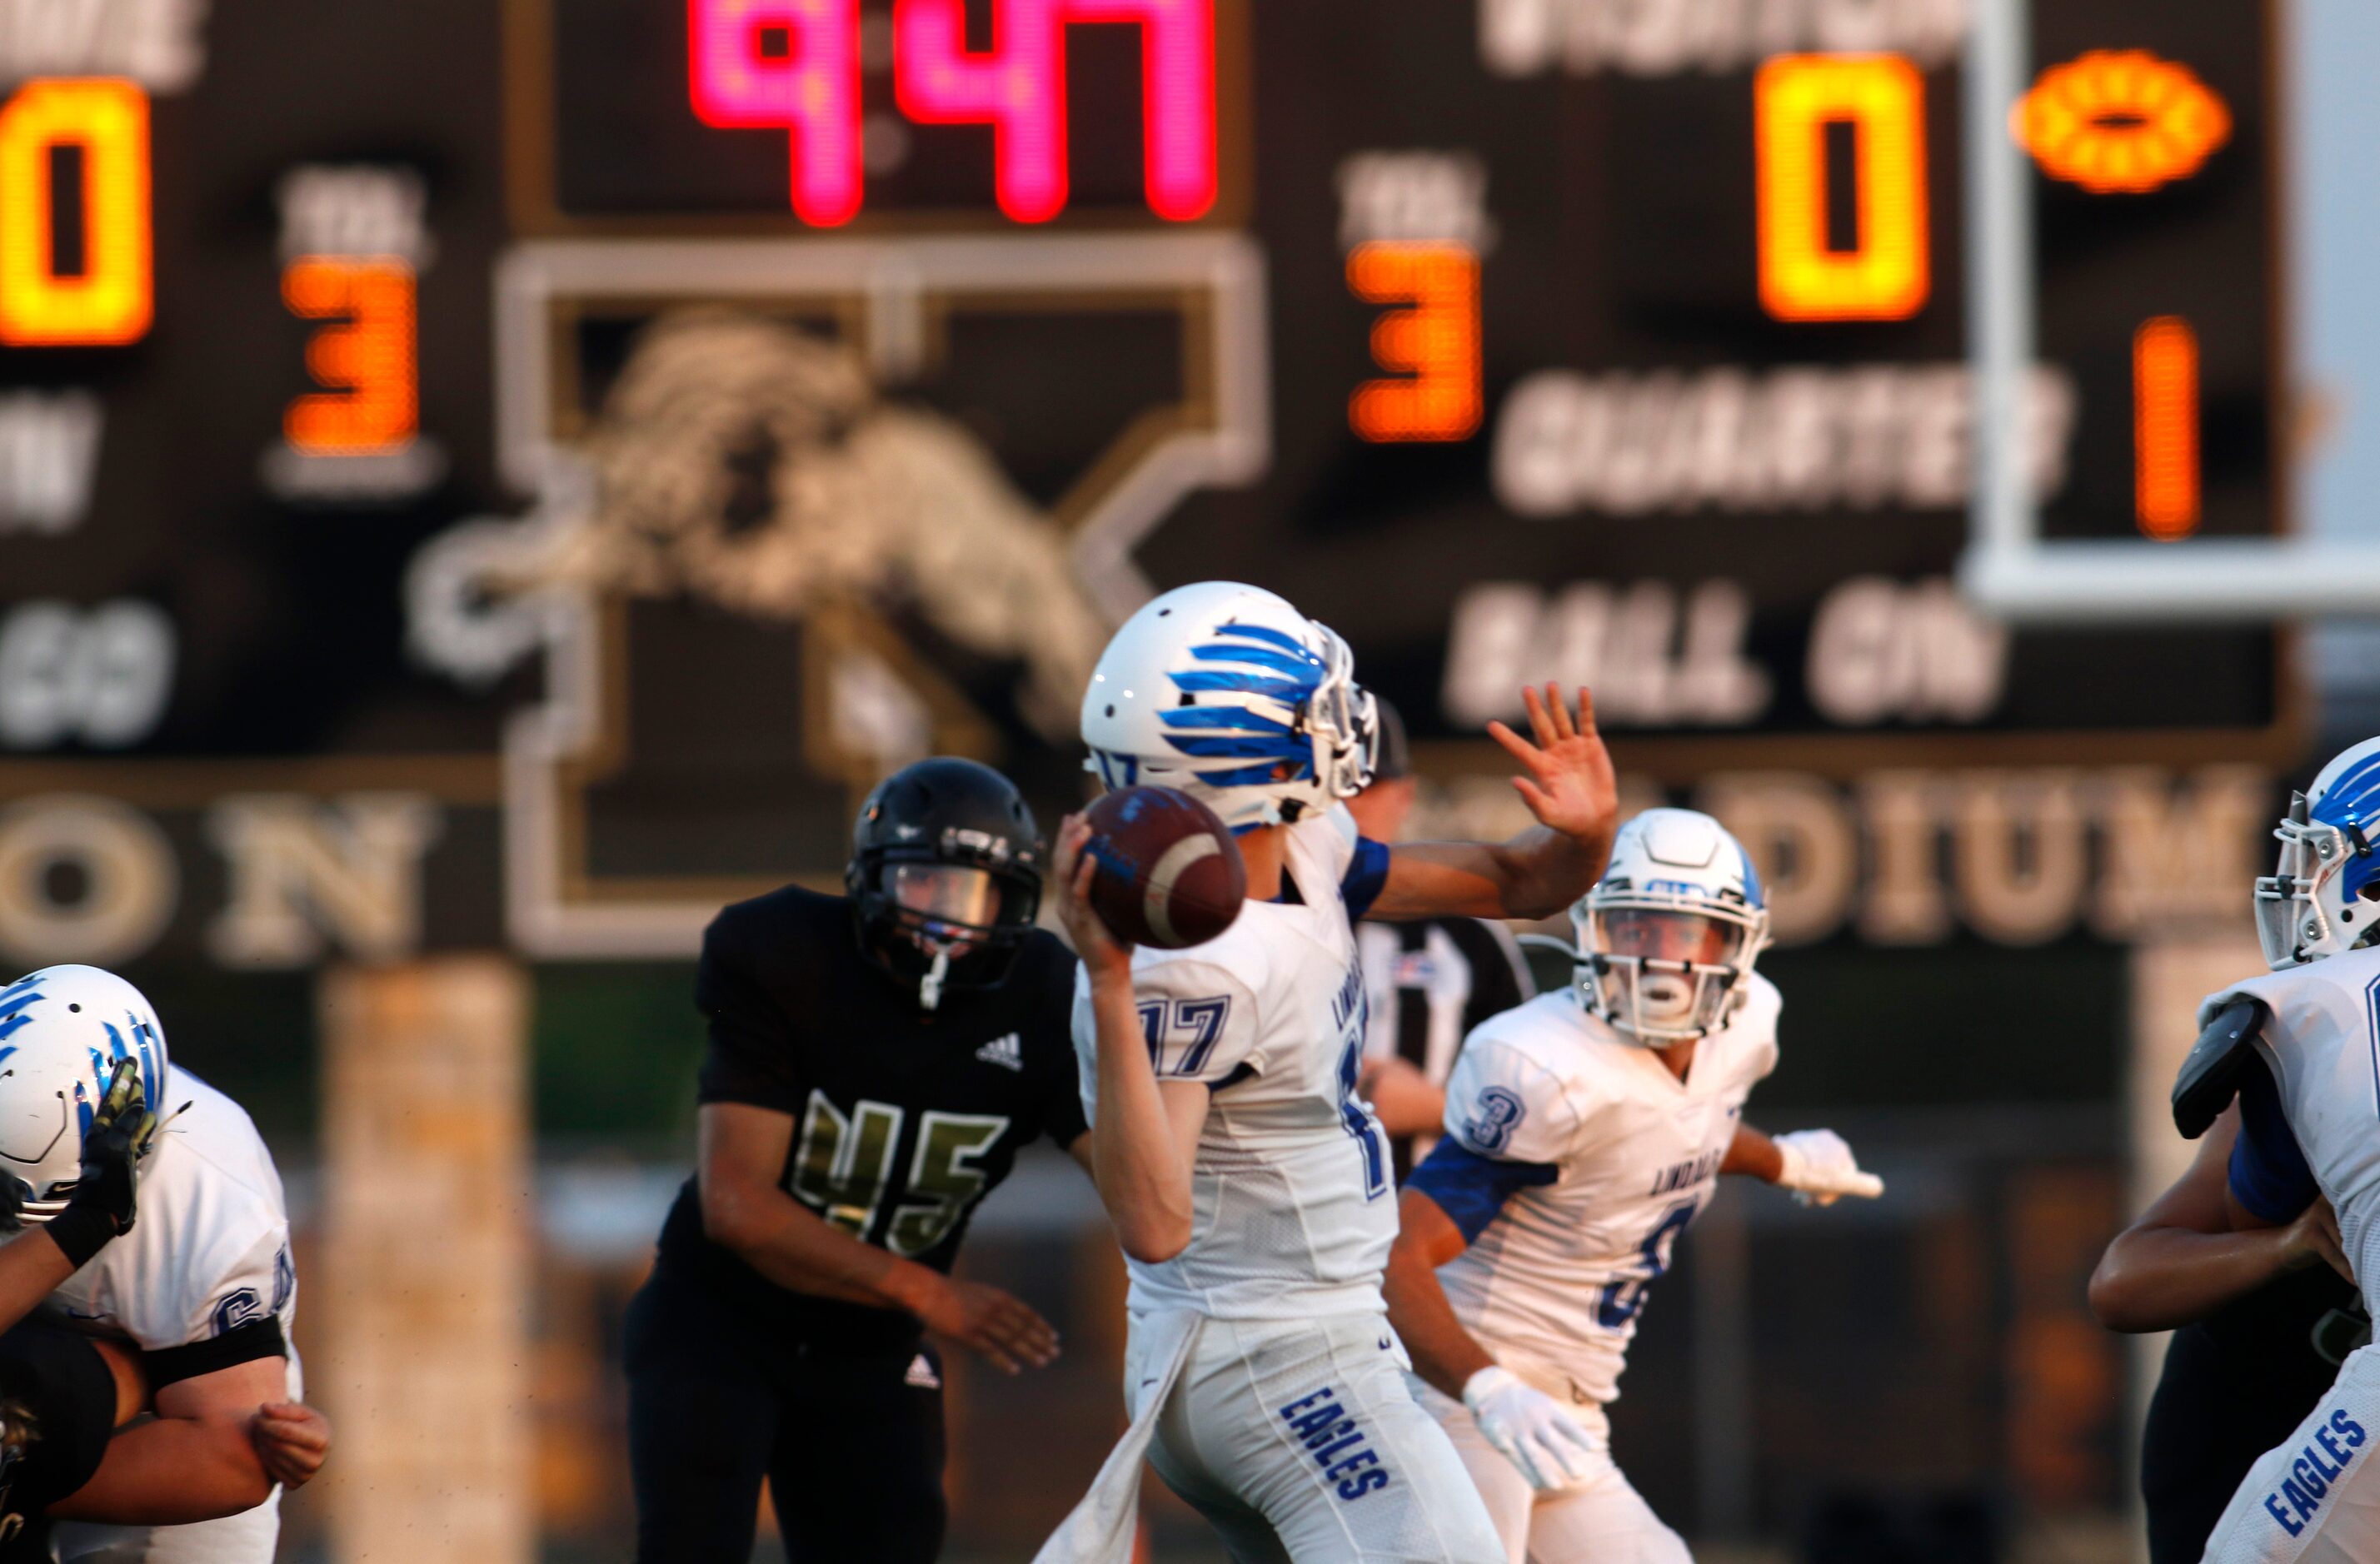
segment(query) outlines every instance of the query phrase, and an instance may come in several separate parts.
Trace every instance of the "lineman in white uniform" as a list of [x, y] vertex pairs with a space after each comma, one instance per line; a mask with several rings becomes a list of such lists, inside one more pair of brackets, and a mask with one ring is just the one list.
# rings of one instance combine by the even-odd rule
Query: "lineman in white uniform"
[[1378, 1289], [1396, 1219], [1387, 1148], [1377, 1121], [1354, 1090], [1365, 1037], [1365, 986], [1351, 927], [1354, 916], [1542, 915], [1585, 889], [1607, 853], [1615, 810], [1611, 770], [1584, 697], [1575, 723], [1552, 692], [1527, 698], [1537, 742], [1491, 729], [1529, 773], [1514, 782], [1543, 826], [1501, 847], [1440, 843], [1390, 848], [1360, 839], [1337, 802], [1360, 788], [1368, 770], [1373, 721], [1343, 641], [1270, 593], [1216, 582], [1166, 593], [1126, 623], [1104, 655], [1085, 702], [1084, 734], [1107, 784], [1163, 783], [1200, 796], [1237, 832], [1248, 870], [1249, 900], [1231, 931], [1207, 945], [1179, 952], [1120, 948], [1087, 905], [1087, 827], [1067, 821], [1051, 879], [1085, 966], [1075, 1011], [1100, 1192], [1131, 1264], [1126, 1398], [1135, 1424], [1086, 1502], [1042, 1550], [1043, 1561], [1128, 1558], [1134, 1489], [1144, 1449], [1170, 1485], [1208, 1517], [1239, 1561], [1424, 1560], [1497, 1564], [1502, 1550], [1455, 1451], [1412, 1399]]
[[[93, 1103], [117, 1057], [138, 1060], [148, 1100], [164, 1122], [140, 1173], [140, 1220], [52, 1294], [70, 1316], [98, 1334], [128, 1340], [141, 1349], [161, 1416], [248, 1418], [261, 1405], [297, 1400], [301, 1393], [289, 1339], [297, 1296], [282, 1186], [271, 1157], [245, 1110], [186, 1069], [169, 1069], [164, 1034], [145, 999], [118, 976], [90, 967], [58, 966], [33, 973], [0, 992], [0, 1042], [28, 1026], [98, 1024], [92, 1047], [61, 1056], [71, 1071], [74, 1052], [89, 1051], [87, 1069], [67, 1077], [29, 1049], [0, 1075], [0, 1166], [18, 1193], [19, 1220], [38, 1223], [55, 1217], [79, 1171], [80, 1134], [60, 1134], [68, 1098], [84, 1101], [81, 1073], [91, 1076]], [[71, 1522], [56, 1528], [59, 1558], [123, 1564], [270, 1564], [277, 1541], [279, 1492], [259, 1466], [256, 1507], [221, 1520], [178, 1526], [127, 1527]]]
[[1742, 1122], [1746, 1096], [1777, 1064], [1778, 990], [1752, 970], [1767, 928], [1760, 885], [1740, 845], [1707, 815], [1655, 808], [1622, 828], [1604, 879], [1577, 908], [1580, 983], [1490, 1019], [1470, 1035], [1449, 1088], [1445, 1138], [1408, 1181], [1388, 1287], [1390, 1318], [1417, 1361], [1422, 1401], [1447, 1430], [1485, 1498], [1511, 1564], [1677, 1564], [1689, 1557], [1682, 1539], [1652, 1512], [1610, 1458], [1607, 1416], [1648, 1288], [1669, 1267], [1673, 1242], [1709, 1201], [1720, 1172], [1749, 1172], [1820, 1200], [1882, 1191], [1830, 1131], [1767, 1138]]
[[[2366, 740], [2332, 759], [2281, 824], [2278, 871], [2255, 884], [2258, 933], [2272, 972], [2208, 997], [2201, 1012], [2209, 1027], [2176, 1089], [2177, 1118], [2193, 1137], [2236, 1089], [2241, 1121], [2229, 1168], [2228, 1204], [2234, 1230], [2286, 1225], [2319, 1193], [2334, 1206], [2343, 1248], [2370, 1306], [2380, 1298], [2380, 947], [2364, 943], [2380, 926], [2380, 855], [2371, 834], [2380, 808], [2380, 739]], [[2380, 1435], [2380, 1351], [2369, 1344], [2346, 1357], [2334, 1385], [2294, 1433], [2253, 1465], [2211, 1534], [2204, 1556], [2209, 1564], [2339, 1564], [2380, 1558], [2380, 1476], [2374, 1476], [2374, 1437]], [[2194, 1124], [2185, 1108], [2193, 1095], [2201, 1098]]]

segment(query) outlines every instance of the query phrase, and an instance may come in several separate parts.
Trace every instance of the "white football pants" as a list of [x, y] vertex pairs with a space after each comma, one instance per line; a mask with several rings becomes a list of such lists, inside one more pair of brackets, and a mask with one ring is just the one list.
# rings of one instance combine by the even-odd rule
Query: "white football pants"
[[2380, 1349], [2367, 1345], [2348, 1356], [2333, 1387], [2289, 1438], [2252, 1466], [2208, 1540], [2204, 1564], [2367, 1564], [2380, 1555]]
[[152, 1527], [130, 1527], [61, 1521], [55, 1529], [55, 1546], [60, 1564], [272, 1564], [276, 1551], [282, 1490], [276, 1486], [266, 1502], [249, 1510], [218, 1520], [189, 1524]]
[[[1160, 1412], [1148, 1459], [1172, 1489], [1210, 1521], [1238, 1564], [1502, 1564], [1506, 1555], [1463, 1464], [1434, 1420], [1413, 1401], [1405, 1375], [1410, 1360], [1381, 1314], [1294, 1321], [1202, 1321], [1172, 1394]], [[1124, 1363], [1127, 1408], [1136, 1413], [1144, 1392], [1141, 1341], [1136, 1328]]]
[[1563, 1408], [1589, 1435], [1596, 1450], [1591, 1473], [1578, 1485], [1543, 1493], [1532, 1488], [1517, 1466], [1488, 1442], [1467, 1407], [1415, 1378], [1415, 1397], [1446, 1432], [1476, 1486], [1501, 1541], [1505, 1564], [1691, 1564], [1691, 1556], [1682, 1538], [1652, 1511], [1610, 1458], [1608, 1421], [1600, 1406], [1559, 1397]]

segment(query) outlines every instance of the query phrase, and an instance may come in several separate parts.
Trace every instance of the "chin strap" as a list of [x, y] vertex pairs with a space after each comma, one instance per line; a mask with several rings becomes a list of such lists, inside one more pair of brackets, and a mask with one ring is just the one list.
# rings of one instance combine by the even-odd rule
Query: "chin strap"
[[938, 1007], [950, 965], [950, 954], [946, 951], [936, 952], [930, 966], [920, 981], [918, 994], [921, 1008], [929, 1012], [935, 1011]]

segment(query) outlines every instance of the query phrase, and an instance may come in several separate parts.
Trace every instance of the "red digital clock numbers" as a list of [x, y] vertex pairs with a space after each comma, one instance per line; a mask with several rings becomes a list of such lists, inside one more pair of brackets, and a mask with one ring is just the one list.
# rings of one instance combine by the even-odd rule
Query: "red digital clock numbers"
[[[1135, 23], [1142, 30], [1146, 191], [1149, 208], [1166, 221], [1193, 222], [1212, 208], [1218, 192], [1213, 0], [997, 0], [991, 50], [966, 50], [963, 0], [899, 0], [894, 12], [894, 87], [899, 107], [916, 124], [988, 124], [995, 129], [995, 188], [1002, 212], [1019, 223], [1045, 223], [1066, 210], [1070, 187], [1064, 29], [1077, 23]], [[691, 102], [704, 123], [723, 127], [784, 127], [792, 135], [791, 207], [808, 224], [834, 227], [856, 216], [864, 200], [857, 0], [688, 0]]]
[[[862, 188], [857, 0], [689, 0], [690, 92], [695, 110], [706, 124], [722, 127], [785, 127], [792, 133], [791, 205], [798, 216], [815, 226], [844, 224], [860, 210]], [[782, 45], [782, 52], [771, 53], [771, 39]]]

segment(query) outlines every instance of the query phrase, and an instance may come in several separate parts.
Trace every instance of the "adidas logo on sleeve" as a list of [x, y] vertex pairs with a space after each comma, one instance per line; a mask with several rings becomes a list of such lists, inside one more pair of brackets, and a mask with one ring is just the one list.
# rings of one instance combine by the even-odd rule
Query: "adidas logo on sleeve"
[[1014, 1072], [1021, 1072], [1024, 1067], [1020, 1034], [1011, 1033], [983, 1044], [974, 1054], [977, 1060], [1001, 1066]]

